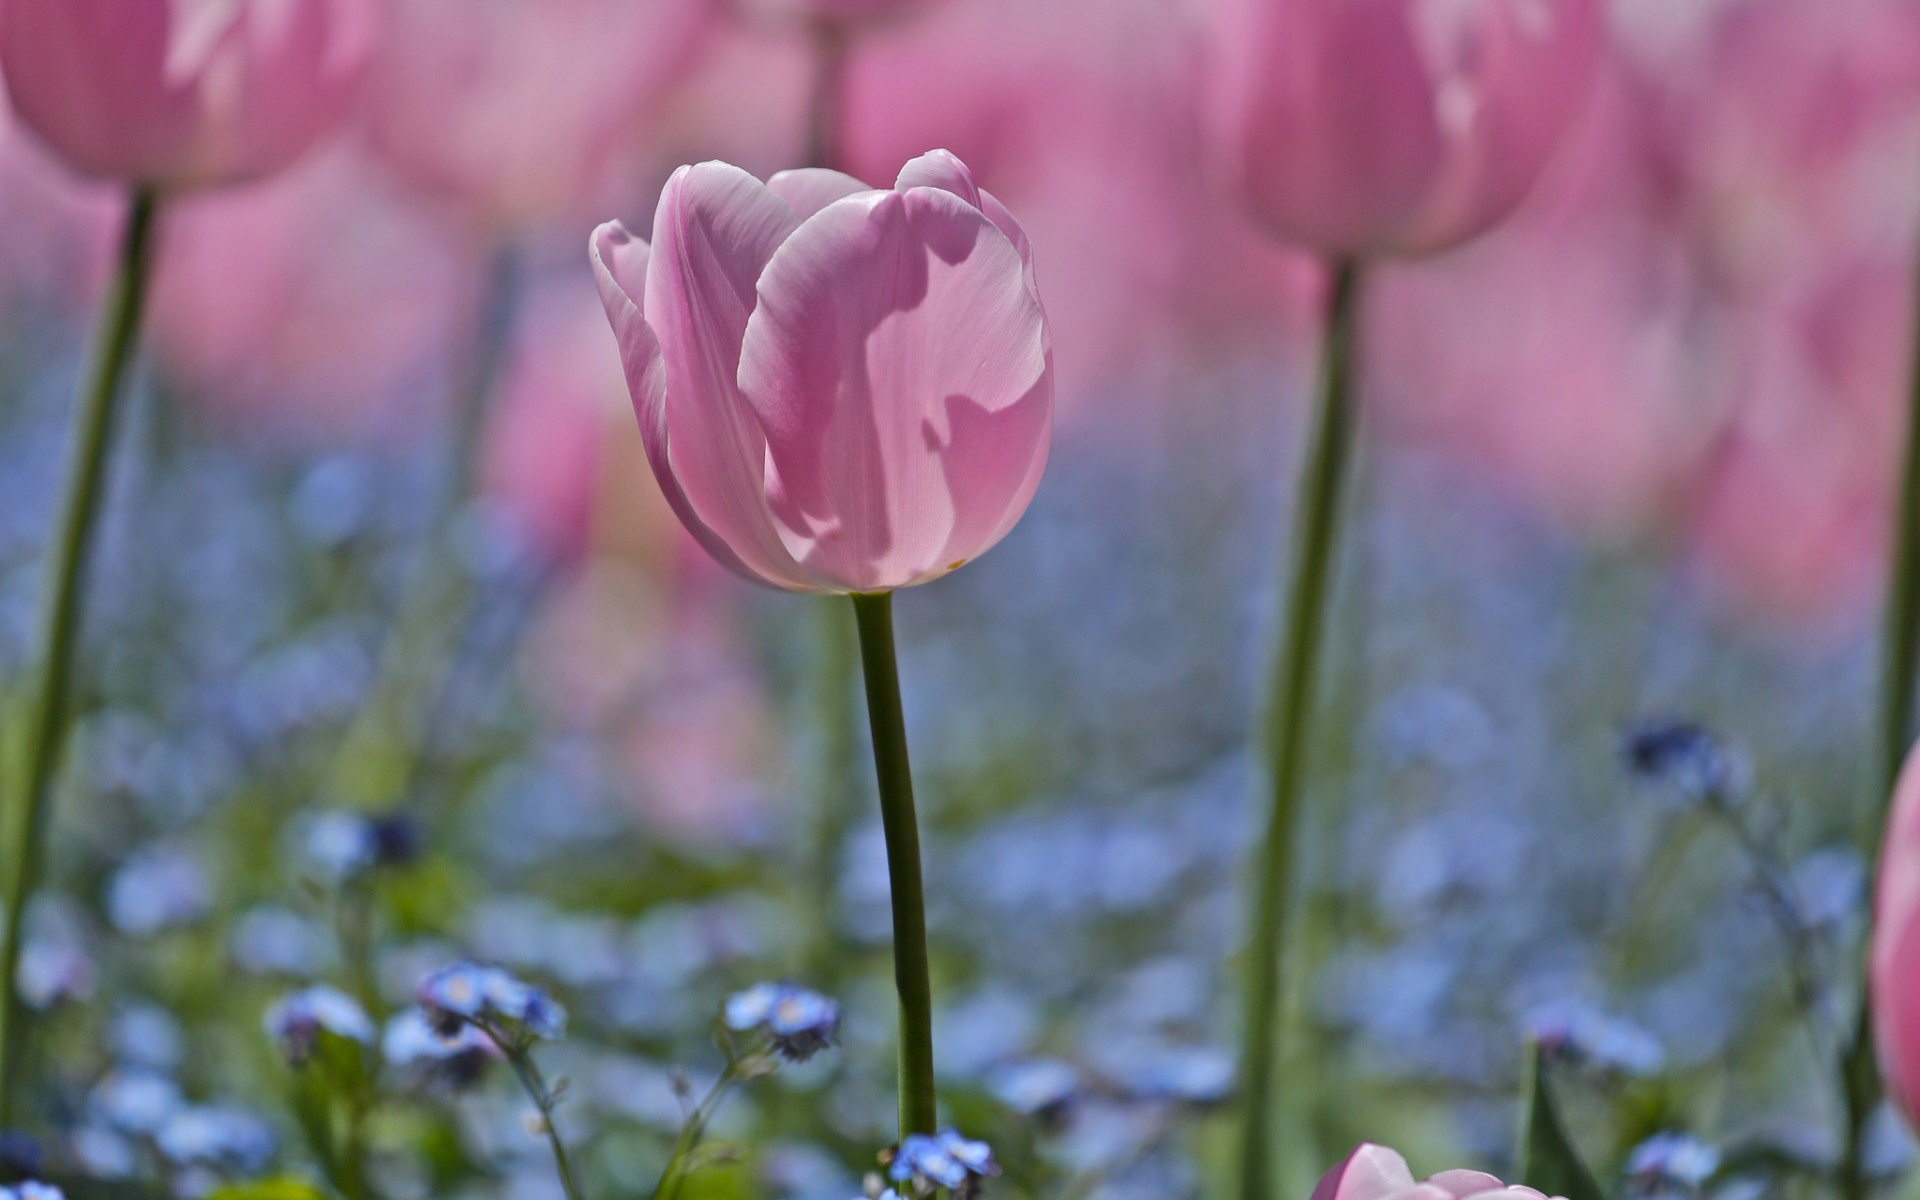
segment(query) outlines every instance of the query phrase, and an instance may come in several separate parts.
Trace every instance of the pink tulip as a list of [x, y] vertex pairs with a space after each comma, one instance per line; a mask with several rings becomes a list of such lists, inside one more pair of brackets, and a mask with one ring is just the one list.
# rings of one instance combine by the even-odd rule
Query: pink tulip
[[22, 130], [5, 104], [0, 104], [0, 228], [8, 231], [0, 240], [0, 309], [19, 301], [69, 318], [85, 311], [97, 295], [113, 259], [113, 232], [120, 220], [121, 199], [72, 177], [32, 135]]
[[1890, 1094], [1911, 1122], [1920, 1122], [1920, 753], [1910, 753], [1898, 780], [1883, 841], [1875, 887], [1869, 967], [1870, 1006], [1881, 1069]]
[[910, 10], [928, 6], [930, 0], [749, 0], [755, 7], [771, 15], [806, 18], [843, 23], [867, 21], [893, 16]]
[[[971, 0], [929, 11], [923, 19], [860, 42], [848, 65], [844, 146], [849, 171], [872, 177], [928, 145], [946, 145], [1021, 216], [1021, 223], [1045, 250], [1048, 313], [1061, 364], [1056, 419], [1097, 425], [1104, 433], [1153, 428], [1168, 410], [1163, 398], [1191, 385], [1192, 354], [1213, 365], [1236, 340], [1282, 355], [1308, 331], [1322, 273], [1308, 257], [1277, 243], [1209, 179], [1205, 161], [1203, 26], [1184, 6], [1157, 0]], [[1173, 376], [1172, 393], [1146, 379]]]
[[369, 137], [375, 152], [409, 183], [485, 230], [605, 203], [623, 165], [623, 153], [671, 87], [699, 61], [697, 52], [713, 22], [714, 0], [394, 0], [388, 36], [374, 66], [369, 107]]
[[462, 355], [476, 284], [467, 254], [427, 214], [401, 194], [352, 145], [343, 142], [257, 187], [203, 197], [171, 214], [155, 278], [151, 328], [158, 362], [219, 430], [300, 445], [404, 443], [434, 429], [445, 414], [443, 376], [452, 357]]
[[1227, 163], [1258, 215], [1286, 236], [1330, 253], [1357, 255], [1433, 253], [1460, 243], [1496, 223], [1524, 198], [1580, 109], [1597, 64], [1603, 34], [1598, 0], [1241, 0], [1219, 30], [1223, 52], [1221, 130]]
[[1542, 1192], [1523, 1186], [1505, 1184], [1492, 1175], [1470, 1170], [1450, 1170], [1416, 1183], [1404, 1158], [1394, 1150], [1372, 1143], [1362, 1143], [1320, 1179], [1311, 1200], [1468, 1200], [1545, 1200]]
[[0, 13], [0, 60], [17, 113], [71, 167], [86, 176], [175, 189], [235, 183], [263, 177], [283, 169], [341, 123], [354, 105], [378, 27], [374, 0], [9, 0]]
[[1699, 353], [1703, 330], [1682, 237], [1652, 216], [1657, 188], [1649, 178], [1646, 130], [1632, 91], [1610, 70], [1552, 175], [1513, 218], [1467, 248], [1416, 268], [1378, 273], [1369, 303], [1368, 399], [1381, 434], [1439, 447], [1585, 532], [1631, 537], [1675, 520], [1676, 494], [1724, 417], [1725, 405], [1706, 402]]
[[659, 200], [652, 248], [616, 222], [595, 231], [591, 254], [655, 475], [679, 517], [714, 557], [746, 579], [800, 592], [876, 592], [926, 582], [980, 555], [1009, 531], [1038, 487], [1050, 436], [1053, 379], [1049, 335], [1023, 230], [957, 157], [940, 150], [907, 163], [893, 190], [874, 190], [841, 173], [812, 168], [776, 174], [766, 185], [726, 163], [708, 162], [676, 171]]
[[[630, 534], [635, 523], [655, 524], [655, 510], [676, 537], [679, 531], [657, 497], [611, 485], [642, 465], [644, 452], [631, 418], [619, 353], [607, 340], [605, 320], [593, 286], [573, 270], [531, 288], [522, 302], [513, 349], [505, 367], [481, 451], [481, 475], [486, 492], [513, 517], [520, 531], [552, 562], [578, 565], [594, 551], [597, 539]], [[604, 528], [611, 518], [627, 529]]]

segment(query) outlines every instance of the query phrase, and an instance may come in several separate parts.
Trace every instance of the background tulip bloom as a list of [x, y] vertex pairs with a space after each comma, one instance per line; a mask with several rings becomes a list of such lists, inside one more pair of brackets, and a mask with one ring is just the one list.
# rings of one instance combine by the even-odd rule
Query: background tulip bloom
[[916, 584], [949, 572], [993, 546], [1023, 514], [1044, 469], [1051, 422], [1052, 370], [1047, 322], [1033, 278], [1027, 238], [1007, 210], [950, 154], [939, 150], [908, 163], [893, 190], [873, 190], [841, 173], [812, 168], [776, 174], [766, 185], [730, 165], [711, 161], [677, 171], [660, 197], [651, 247], [614, 222], [597, 229], [590, 250], [656, 477], [680, 518], [713, 556], [745, 578], [792, 591], [875, 592]]
[[1416, 1182], [1404, 1158], [1394, 1150], [1374, 1143], [1363, 1143], [1322, 1177], [1311, 1200], [1468, 1200], [1541, 1200], [1543, 1193], [1528, 1187], [1506, 1184], [1490, 1174], [1469, 1170], [1450, 1170]]
[[709, 0], [393, 0], [388, 28], [373, 67], [367, 109], [369, 141], [376, 154], [415, 188], [485, 229], [586, 208], [613, 179], [629, 172], [643, 122], [681, 79], [698, 65], [718, 8]]
[[1234, 9], [1218, 30], [1225, 57], [1221, 110], [1228, 164], [1258, 215], [1288, 237], [1337, 254], [1423, 254], [1444, 249], [1488, 228], [1520, 203], [1579, 109], [1597, 68], [1602, 32], [1598, 0], [1489, 0], [1479, 3], [1432, 3], [1416, 0], [1222, 0]]
[[231, 183], [272, 175], [292, 162], [349, 115], [375, 38], [377, 11], [370, 0], [10, 0], [0, 11], [0, 64], [19, 117], [77, 171], [93, 177], [171, 189]]
[[1869, 970], [1870, 999], [1876, 1045], [1888, 1092], [1912, 1122], [1920, 1121], [1920, 754], [1910, 754], [1897, 784], [1884, 837], [1875, 888]]

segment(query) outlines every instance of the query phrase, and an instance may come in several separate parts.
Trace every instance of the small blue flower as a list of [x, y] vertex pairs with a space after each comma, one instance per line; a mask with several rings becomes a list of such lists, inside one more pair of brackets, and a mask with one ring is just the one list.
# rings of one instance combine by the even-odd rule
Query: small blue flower
[[1744, 757], [1709, 730], [1696, 722], [1671, 718], [1654, 718], [1630, 725], [1622, 738], [1622, 755], [1633, 774], [1649, 781], [1671, 784], [1690, 798], [1706, 801], [1725, 801], [1733, 799], [1744, 789], [1747, 772]]
[[1665, 1052], [1658, 1039], [1634, 1021], [1606, 1013], [1587, 1004], [1546, 1008], [1533, 1013], [1526, 1022], [1529, 1033], [1545, 1050], [1565, 1055], [1603, 1071], [1642, 1077], [1657, 1074], [1665, 1064]]
[[372, 1022], [358, 1001], [340, 990], [324, 985], [318, 985], [287, 994], [270, 1006], [263, 1018], [264, 1031], [276, 1042], [289, 1062], [297, 1066], [311, 1058], [321, 1031], [364, 1044], [372, 1044], [375, 1032]]
[[830, 998], [806, 988], [784, 983], [761, 983], [728, 997], [723, 1008], [726, 1027], [738, 1033], [761, 1029], [771, 1037], [775, 1050], [789, 1061], [802, 1062], [836, 1041], [841, 1018], [840, 1006]]
[[1722, 1159], [1720, 1150], [1687, 1134], [1668, 1132], [1652, 1136], [1634, 1148], [1629, 1157], [1627, 1173], [1642, 1185], [1667, 1184], [1693, 1190], [1705, 1183], [1719, 1169]]
[[539, 1038], [555, 1038], [565, 1032], [566, 1011], [537, 987], [523, 982], [501, 968], [461, 961], [433, 973], [421, 983], [416, 997], [434, 1029], [444, 1037], [451, 1037], [462, 1024], [485, 1024], [502, 1019], [516, 1023], [527, 1032]]
[[135, 853], [113, 877], [107, 896], [107, 910], [115, 928], [133, 937], [149, 936], [174, 927], [195, 923], [208, 912], [212, 901], [212, 886], [199, 860], [178, 847], [156, 846]]
[[888, 1163], [888, 1177], [895, 1183], [909, 1183], [922, 1192], [944, 1187], [961, 1195], [970, 1194], [980, 1181], [998, 1174], [999, 1169], [986, 1143], [966, 1138], [949, 1128], [934, 1135], [913, 1134], [903, 1139]]
[[184, 1034], [178, 1021], [164, 1009], [151, 1003], [134, 1003], [123, 1007], [113, 1016], [109, 1029], [109, 1044], [118, 1058], [134, 1065], [157, 1069], [176, 1069], [184, 1055]]
[[994, 1071], [988, 1081], [989, 1089], [1002, 1103], [1015, 1112], [1029, 1116], [1045, 1116], [1060, 1112], [1074, 1099], [1080, 1088], [1079, 1075], [1072, 1066], [1058, 1060], [1036, 1059], [1007, 1065]]
[[27, 1180], [0, 1189], [0, 1200], [65, 1200], [64, 1193], [56, 1186], [32, 1180]]
[[405, 1067], [418, 1064], [428, 1068], [432, 1074], [458, 1088], [476, 1081], [487, 1064], [499, 1057], [499, 1050], [485, 1034], [470, 1024], [460, 1024], [450, 1036], [441, 1036], [422, 1010], [415, 1008], [398, 1014], [389, 1021], [382, 1035], [381, 1045], [383, 1060], [392, 1067]]
[[329, 811], [315, 814], [306, 828], [303, 854], [318, 875], [330, 882], [343, 882], [378, 867], [404, 865], [419, 857], [421, 837], [416, 821], [403, 814], [376, 816], [344, 811]]
[[120, 1132], [144, 1136], [158, 1132], [185, 1104], [177, 1084], [167, 1076], [147, 1070], [114, 1071], [98, 1083], [88, 1097], [89, 1106], [101, 1121]]
[[284, 908], [266, 906], [249, 910], [238, 921], [229, 942], [232, 957], [238, 969], [253, 974], [283, 974], [297, 976], [312, 976], [335, 962], [337, 955], [330, 933], [319, 922]]
[[262, 1171], [272, 1158], [275, 1142], [272, 1128], [261, 1118], [247, 1111], [214, 1107], [194, 1107], [180, 1110], [160, 1128], [154, 1142], [168, 1160], [180, 1165], [197, 1164], [228, 1166], [242, 1172]]

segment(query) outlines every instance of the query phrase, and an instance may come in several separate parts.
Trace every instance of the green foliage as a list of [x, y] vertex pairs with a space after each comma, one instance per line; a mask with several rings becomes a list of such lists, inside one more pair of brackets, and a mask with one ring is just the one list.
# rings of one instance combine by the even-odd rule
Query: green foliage
[[1543, 1053], [1537, 1045], [1529, 1046], [1528, 1078], [1524, 1090], [1525, 1113], [1522, 1124], [1517, 1182], [1568, 1200], [1605, 1200], [1604, 1193], [1568, 1135], [1548, 1079]]
[[206, 1200], [328, 1200], [327, 1193], [308, 1180], [293, 1176], [276, 1176], [227, 1185], [211, 1193]]

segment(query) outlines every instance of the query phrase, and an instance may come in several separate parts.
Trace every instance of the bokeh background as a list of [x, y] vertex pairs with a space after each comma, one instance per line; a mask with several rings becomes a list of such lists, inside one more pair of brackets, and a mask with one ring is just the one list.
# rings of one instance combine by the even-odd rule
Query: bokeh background
[[[147, 349], [90, 602], [82, 715], [20, 981], [44, 1016], [41, 1154], [82, 1175], [189, 1194], [308, 1161], [261, 1011], [290, 985], [360, 978], [399, 1009], [426, 968], [468, 953], [551, 986], [574, 1015], [551, 1068], [574, 1081], [561, 1117], [601, 1194], [649, 1187], [680, 1122], [677, 1077], [710, 1078], [719, 998], [759, 977], [799, 978], [847, 1003], [843, 1049], [737, 1096], [717, 1128], [739, 1155], [695, 1181], [698, 1193], [847, 1200], [892, 1125], [886, 879], [856, 690], [847, 691], [845, 607], [749, 589], [707, 561], [673, 522], [647, 469], [584, 247], [600, 219], [647, 227], [656, 190], [677, 163], [721, 157], [761, 174], [805, 162], [820, 42], [796, 12], [766, 0], [399, 0], [363, 115], [348, 133], [272, 182], [193, 198], [166, 214]], [[1726, 1195], [1796, 1194], [1835, 1147], [1826, 1067], [1854, 1000], [1845, 981], [1862, 919], [1871, 656], [1914, 337], [1920, 203], [1920, 5], [1910, 0], [1614, 0], [1610, 56], [1589, 111], [1519, 215], [1459, 252], [1377, 271], [1362, 322], [1364, 441], [1312, 780], [1295, 1078], [1298, 1188], [1363, 1135], [1435, 1164], [1507, 1162], [1524, 1037], [1545, 1036], [1584, 1066], [1568, 1103], [1602, 1172], [1645, 1190], [1682, 1186], [1629, 1160], [1648, 1135], [1680, 1129], [1727, 1155]], [[1200, 1194], [1233, 1082], [1235, 960], [1256, 782], [1247, 739], [1267, 647], [1316, 331], [1317, 266], [1251, 224], [1208, 166], [1206, 6], [1177, 0], [926, 0], [853, 33], [838, 129], [846, 168], [879, 184], [925, 148], [952, 148], [1031, 233], [1055, 335], [1060, 411], [1051, 469], [1028, 517], [992, 555], [896, 603], [933, 910], [939, 1063], [954, 1112], [1002, 1153], [1004, 1196], [1168, 1198]], [[21, 680], [72, 401], [120, 201], [70, 177], [0, 111], [0, 682]], [[553, 1197], [558, 1184], [499, 1072], [462, 1090], [422, 1083], [384, 1109], [373, 1135], [385, 1195]], [[388, 817], [404, 861], [374, 870], [339, 849], [346, 814]], [[1901, 1171], [1909, 1151], [1890, 1118], [1874, 1139], [1876, 1170]]]

